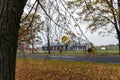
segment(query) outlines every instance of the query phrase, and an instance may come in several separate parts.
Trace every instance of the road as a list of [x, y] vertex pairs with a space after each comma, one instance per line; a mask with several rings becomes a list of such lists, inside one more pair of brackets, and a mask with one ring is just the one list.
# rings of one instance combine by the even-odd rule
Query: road
[[61, 60], [74, 61], [80, 61], [89, 62], [87, 61], [92, 62], [106, 63], [119, 64], [120, 64], [120, 56], [91, 56], [90, 58], [86, 58], [86, 56], [67, 56], [63, 55], [65, 56], [55, 55], [46, 55], [32, 54], [26, 54], [22, 55], [24, 54], [20, 54], [16, 56], [19, 58], [22, 58], [20, 57], [25, 58], [31, 58], [40, 59], [44, 59], [57, 60]]

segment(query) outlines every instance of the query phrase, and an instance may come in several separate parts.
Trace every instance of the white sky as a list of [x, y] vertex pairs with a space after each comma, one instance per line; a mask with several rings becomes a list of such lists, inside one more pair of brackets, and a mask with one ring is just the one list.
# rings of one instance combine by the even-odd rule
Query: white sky
[[97, 46], [103, 45], [116, 44], [118, 43], [117, 39], [115, 37], [111, 36], [107, 36], [103, 37], [99, 35], [95, 34], [97, 33], [91, 34], [92, 33], [87, 33], [87, 35], [86, 35], [91, 42]]
[[[83, 31], [85, 35], [86, 35], [90, 42], [91, 42], [95, 45], [98, 46], [103, 45], [116, 44], [118, 43], [118, 41], [115, 36], [117, 36], [112, 34], [112, 32], [109, 36], [107, 35], [103, 37], [101, 36], [103, 35], [98, 35], [98, 33], [97, 32], [91, 33], [90, 31], [86, 31], [85, 27], [80, 29], [84, 30]], [[80, 25], [83, 26], [87, 26], [85, 25]]]

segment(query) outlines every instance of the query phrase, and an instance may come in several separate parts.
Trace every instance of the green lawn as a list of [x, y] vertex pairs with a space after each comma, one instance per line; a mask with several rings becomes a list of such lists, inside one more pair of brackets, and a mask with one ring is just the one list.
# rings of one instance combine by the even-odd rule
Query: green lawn
[[[106, 50], [101, 50], [101, 48], [99, 47], [95, 48], [97, 49], [97, 55], [118, 55], [118, 47], [116, 45], [115, 47], [111, 46], [109, 47], [107, 47]], [[64, 51], [63, 50], [62, 55], [84, 55], [86, 54], [82, 51]], [[59, 51], [51, 51], [51, 54], [54, 55], [60, 55]], [[35, 52], [38, 54], [48, 54], [48, 53], [44, 51], [42, 52]], [[24, 54], [29, 54], [31, 52], [26, 52], [28, 53], [24, 52]], [[18, 52], [18, 54], [23, 54], [23, 52]]]
[[118, 51], [118, 46], [108, 46], [110, 47], [106, 47], [106, 50], [102, 50], [99, 48], [97, 48], [97, 53], [100, 54], [115, 55], [118, 55], [119, 49]]

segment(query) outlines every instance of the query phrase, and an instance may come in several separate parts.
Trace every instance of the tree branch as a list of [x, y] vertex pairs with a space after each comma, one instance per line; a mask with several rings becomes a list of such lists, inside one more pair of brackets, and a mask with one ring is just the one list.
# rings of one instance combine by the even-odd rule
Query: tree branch
[[[32, 8], [30, 10], [27, 15], [19, 22], [22, 23], [29, 15], [33, 9], [37, 1], [37, 0], [34, 2], [34, 4], [33, 4]], [[38, 1], [39, 1], [39, 0]]]

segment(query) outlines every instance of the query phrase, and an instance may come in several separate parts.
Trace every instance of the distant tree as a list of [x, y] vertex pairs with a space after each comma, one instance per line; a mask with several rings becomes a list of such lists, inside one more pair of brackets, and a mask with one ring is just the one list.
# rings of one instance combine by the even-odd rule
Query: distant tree
[[78, 15], [79, 15], [81, 20], [86, 21], [88, 24], [88, 29], [89, 29], [93, 32], [97, 31], [100, 34], [111, 33], [115, 32], [117, 34], [117, 38], [119, 43], [119, 55], [120, 53], [120, 0], [115, 0], [117, 1], [113, 0], [78, 0], [76, 1], [72, 1], [68, 2], [69, 9], [70, 8], [72, 8], [72, 4], [73, 5], [77, 7], [79, 7], [80, 11], [79, 9]]

